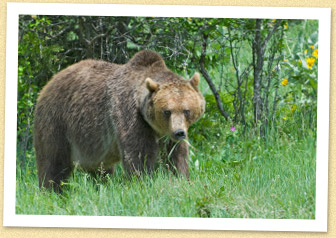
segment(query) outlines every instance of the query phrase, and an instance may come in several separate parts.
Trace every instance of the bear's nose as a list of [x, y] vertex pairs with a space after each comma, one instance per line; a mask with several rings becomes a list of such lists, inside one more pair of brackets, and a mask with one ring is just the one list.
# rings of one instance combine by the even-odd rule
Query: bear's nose
[[186, 138], [186, 134], [184, 130], [180, 129], [179, 129], [175, 131], [174, 134], [175, 138], [179, 140], [185, 139]]

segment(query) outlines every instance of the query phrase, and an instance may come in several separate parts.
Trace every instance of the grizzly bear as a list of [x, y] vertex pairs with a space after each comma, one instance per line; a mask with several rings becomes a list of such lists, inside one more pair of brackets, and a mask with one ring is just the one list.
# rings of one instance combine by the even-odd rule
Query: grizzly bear
[[166, 149], [170, 151], [169, 161], [176, 172], [189, 178], [188, 163], [188, 152], [187, 133], [189, 126], [201, 117], [205, 109], [205, 100], [197, 87], [200, 81], [199, 74], [195, 73], [191, 80], [186, 80], [169, 70], [159, 54], [149, 50], [138, 52], [127, 64], [119, 65], [99, 60], [88, 59], [72, 65], [55, 75], [42, 90], [38, 99], [35, 112], [34, 131], [34, 143], [38, 173], [40, 187], [53, 188], [60, 191], [60, 182], [69, 176], [75, 164], [88, 171], [96, 171], [99, 167], [108, 172], [113, 172], [113, 165], [121, 160], [127, 174], [134, 173], [138, 175], [153, 170], [158, 156], [159, 148], [162, 144], [159, 139], [167, 135], [170, 139], [170, 143], [166, 143]]

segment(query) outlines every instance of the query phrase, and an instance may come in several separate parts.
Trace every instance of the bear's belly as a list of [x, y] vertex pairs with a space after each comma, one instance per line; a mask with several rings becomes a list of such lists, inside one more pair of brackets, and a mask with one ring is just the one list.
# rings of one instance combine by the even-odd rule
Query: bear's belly
[[97, 151], [94, 153], [89, 155], [82, 152], [83, 150], [78, 145], [74, 144], [71, 145], [71, 159], [74, 164], [77, 164], [82, 168], [89, 171], [94, 171], [102, 167], [105, 169], [109, 169], [113, 167], [114, 164], [120, 161], [120, 154], [117, 143], [115, 140], [109, 145], [105, 145], [101, 150]]

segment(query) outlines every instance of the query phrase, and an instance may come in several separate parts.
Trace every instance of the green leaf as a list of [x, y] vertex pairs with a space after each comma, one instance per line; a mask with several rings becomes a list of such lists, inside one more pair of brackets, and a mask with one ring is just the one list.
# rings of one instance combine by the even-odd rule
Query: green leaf
[[314, 90], [318, 89], [317, 88], [317, 82], [311, 78], [309, 78], [309, 81]]

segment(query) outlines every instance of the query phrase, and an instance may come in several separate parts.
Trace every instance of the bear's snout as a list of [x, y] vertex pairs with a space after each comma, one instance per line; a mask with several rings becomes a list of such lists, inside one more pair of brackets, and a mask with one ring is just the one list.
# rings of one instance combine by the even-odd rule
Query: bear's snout
[[182, 140], [186, 138], [186, 134], [184, 130], [180, 129], [177, 130], [173, 132], [175, 133], [173, 133], [175, 138], [178, 140]]

